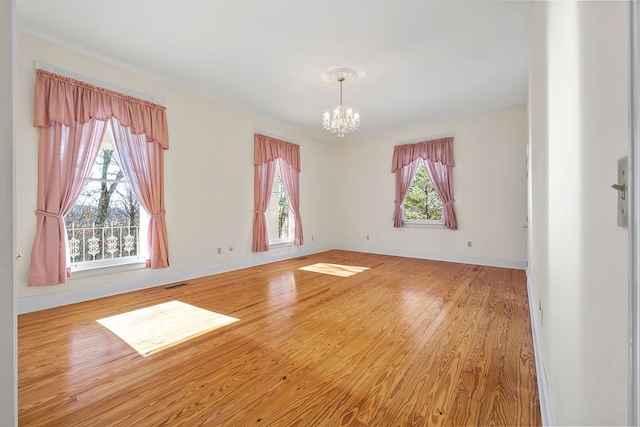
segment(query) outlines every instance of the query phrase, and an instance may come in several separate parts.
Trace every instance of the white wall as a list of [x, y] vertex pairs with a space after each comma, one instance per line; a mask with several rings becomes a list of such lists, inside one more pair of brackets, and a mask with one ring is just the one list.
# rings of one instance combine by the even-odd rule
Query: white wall
[[625, 425], [627, 421], [628, 330], [627, 275], [628, 268], [627, 231], [616, 226], [616, 193], [610, 186], [617, 181], [617, 160], [628, 153], [628, 65], [629, 43], [627, 2], [535, 2], [534, 7], [532, 53], [530, 66], [531, 184], [531, 294], [534, 307], [542, 303], [542, 311], [535, 309], [534, 328], [540, 339], [540, 357], [544, 359], [553, 421], [558, 425]]
[[[338, 153], [342, 186], [342, 210], [345, 216], [342, 244], [345, 248], [407, 256], [520, 268], [524, 268], [526, 257], [526, 231], [523, 227], [526, 219], [526, 174], [527, 110], [525, 104], [489, 112], [405, 129], [340, 145]], [[403, 141], [417, 142], [416, 138], [423, 138], [455, 131], [454, 146], [455, 165], [453, 177], [455, 204], [459, 230], [424, 228], [394, 228], [392, 222], [394, 200], [395, 178], [391, 171], [391, 163], [394, 146]], [[469, 240], [473, 246], [466, 246]]]
[[5, 243], [0, 246], [0, 275], [2, 282], [0, 289], [0, 361], [2, 368], [0, 375], [0, 425], [5, 426], [17, 425], [17, 416], [16, 343], [16, 316], [14, 291], [15, 277], [15, 256], [14, 211], [14, 175], [15, 83], [15, 0], [1, 0], [0, 5], [0, 77], [0, 138], [0, 201], [0, 240]]
[[[267, 119], [227, 107], [149, 78], [23, 33], [18, 33], [18, 97], [17, 108], [18, 140], [17, 213], [18, 249], [23, 255], [17, 270], [18, 292], [21, 312], [131, 289], [162, 284], [277, 259], [334, 247], [337, 234], [332, 226], [335, 218], [332, 211], [334, 180], [332, 173], [334, 146]], [[170, 246], [170, 265], [168, 269], [131, 271], [88, 278], [73, 278], [63, 286], [27, 287], [26, 282], [32, 244], [35, 233], [36, 185], [36, 131], [32, 124], [34, 69], [34, 60], [40, 61], [99, 80], [165, 99], [169, 124], [170, 148], [165, 154], [165, 195], [168, 235]], [[304, 246], [275, 249], [267, 253], [255, 254], [251, 252], [253, 205], [253, 129], [297, 143], [301, 145], [301, 211], [306, 240]], [[223, 255], [217, 255], [217, 247], [223, 248]]]

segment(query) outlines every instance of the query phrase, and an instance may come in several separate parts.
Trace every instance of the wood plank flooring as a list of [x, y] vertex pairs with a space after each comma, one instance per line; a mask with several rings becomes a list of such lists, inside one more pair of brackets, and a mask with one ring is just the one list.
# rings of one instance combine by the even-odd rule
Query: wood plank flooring
[[[338, 250], [188, 281], [185, 286], [172, 288], [160, 287], [18, 316], [19, 425], [24, 426], [313, 426], [541, 425], [525, 277], [524, 271], [350, 252]], [[97, 319], [174, 300], [241, 319], [237, 322], [143, 358], [119, 338], [97, 323]], [[348, 278], [298, 269], [318, 263], [369, 268]]]

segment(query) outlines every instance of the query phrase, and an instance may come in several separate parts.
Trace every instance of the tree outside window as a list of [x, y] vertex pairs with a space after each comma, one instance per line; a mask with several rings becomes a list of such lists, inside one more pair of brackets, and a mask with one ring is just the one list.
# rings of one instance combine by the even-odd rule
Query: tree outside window
[[443, 204], [433, 187], [425, 166], [423, 161], [420, 160], [416, 173], [404, 202], [404, 217], [407, 222], [415, 222], [442, 223]]

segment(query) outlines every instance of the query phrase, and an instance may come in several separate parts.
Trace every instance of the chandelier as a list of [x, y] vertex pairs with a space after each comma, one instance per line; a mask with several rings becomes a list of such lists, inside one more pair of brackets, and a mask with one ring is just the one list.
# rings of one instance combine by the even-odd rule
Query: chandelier
[[337, 80], [340, 85], [340, 101], [338, 105], [334, 107], [332, 116], [329, 111], [325, 111], [323, 119], [323, 128], [333, 133], [337, 133], [339, 137], [344, 137], [345, 134], [358, 129], [360, 122], [360, 115], [347, 105], [343, 105], [343, 82], [348, 79], [353, 79], [358, 75], [352, 70], [344, 68], [333, 70], [325, 74], [325, 79]]

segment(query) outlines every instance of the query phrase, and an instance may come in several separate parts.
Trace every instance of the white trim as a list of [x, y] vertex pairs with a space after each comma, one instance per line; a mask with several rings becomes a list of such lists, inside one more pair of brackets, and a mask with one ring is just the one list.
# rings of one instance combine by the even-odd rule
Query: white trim
[[163, 286], [174, 283], [260, 265], [326, 251], [332, 249], [331, 247], [304, 249], [300, 245], [299, 250], [283, 252], [279, 251], [255, 253], [251, 257], [227, 263], [203, 266], [181, 271], [171, 271], [169, 267], [166, 271], [154, 270], [153, 274], [90, 288], [68, 290], [18, 298], [17, 305], [17, 314], [23, 314], [95, 299], [155, 287]]
[[293, 246], [293, 239], [286, 240], [280, 239], [272, 239], [274, 240], [269, 240], [269, 248], [276, 249], [274, 248], [289, 247]]
[[454, 131], [433, 135], [425, 137], [421, 137], [398, 141], [395, 142], [394, 145], [403, 145], [424, 142], [437, 139], [451, 137], [455, 137], [455, 131]]
[[392, 250], [373, 249], [368, 247], [347, 245], [342, 247], [336, 247], [335, 249], [384, 255], [398, 256], [412, 258], [467, 264], [478, 265], [493, 267], [509, 268], [521, 270], [526, 270], [526, 260], [510, 260], [502, 259], [482, 258], [469, 256], [453, 255], [445, 255], [411, 250], [398, 249]]
[[[420, 228], [443, 229], [448, 229], [441, 221], [433, 220], [426, 220], [422, 221], [418, 220], [407, 220], [405, 219], [404, 223], [403, 228]], [[434, 221], [432, 222], [426, 222], [428, 221]]]
[[[6, 66], [7, 57], [4, 53], [7, 45], [5, 37], [10, 37], [11, 41], [10, 64], [11, 69], [10, 76], [11, 85], [10, 100], [4, 99], [0, 108], [4, 114], [9, 113], [10, 127], [6, 133], [2, 124], [2, 143], [0, 143], [5, 159], [11, 154], [11, 172], [3, 169], [3, 187], [2, 191], [3, 205], [1, 209], [2, 215], [2, 233], [7, 232], [6, 223], [10, 214], [13, 227], [10, 257], [11, 261], [3, 257], [2, 267], [0, 269], [5, 280], [5, 273], [10, 273], [11, 277], [10, 292], [6, 286], [1, 295], [11, 297], [11, 325], [4, 324], [1, 333], [2, 343], [5, 347], [11, 345], [12, 355], [10, 362], [3, 358], [5, 373], [11, 368], [11, 374], [3, 378], [1, 389], [5, 397], [7, 405], [11, 407], [11, 413], [5, 413], [0, 418], [4, 422], [10, 423], [14, 426], [18, 426], [18, 338], [17, 297], [18, 293], [17, 266], [17, 222], [18, 218], [17, 213], [17, 152], [17, 141], [18, 117], [17, 100], [18, 91], [17, 26], [17, 0], [10, 0], [10, 4], [4, 1], [1, 7], [3, 13], [9, 8], [11, 24], [9, 29], [10, 35], [3, 29], [1, 39], [3, 81], [7, 82]], [[7, 206], [5, 196], [9, 190], [11, 195], [11, 206]], [[6, 106], [10, 102], [10, 111], [6, 112]], [[11, 182], [7, 183], [6, 177], [10, 175]], [[10, 141], [6, 136], [10, 133]], [[1, 163], [6, 166], [8, 161]], [[8, 183], [11, 187], [7, 190]], [[3, 82], [3, 94], [5, 89]], [[10, 333], [6, 332], [10, 327]]]
[[80, 263], [75, 263], [71, 264], [71, 275], [68, 280], [114, 273], [146, 268], [146, 261], [145, 257], [132, 256], [134, 257], [128, 257], [113, 259], [114, 260], [107, 259], [103, 264], [103, 260], [95, 261], [87, 261]]
[[630, 87], [629, 120], [629, 193], [629, 288], [629, 304], [628, 308], [629, 316], [629, 360], [628, 411], [628, 424], [632, 426], [640, 426], [640, 270], [639, 262], [640, 254], [640, 23], [640, 12], [636, 1], [630, 1], [630, 50], [629, 83]]
[[542, 423], [543, 426], [554, 426], [554, 421], [549, 388], [541, 343], [540, 334], [538, 328], [538, 319], [534, 301], [536, 300], [532, 294], [531, 289], [530, 276], [527, 274], [527, 289], [531, 328], [535, 359], [537, 381]]
[[77, 80], [96, 86], [136, 98], [156, 104], [164, 106], [166, 101], [162, 98], [153, 96], [122, 87], [85, 76], [73, 72], [50, 64], [39, 61], [35, 61], [35, 69], [42, 69], [46, 71]]

